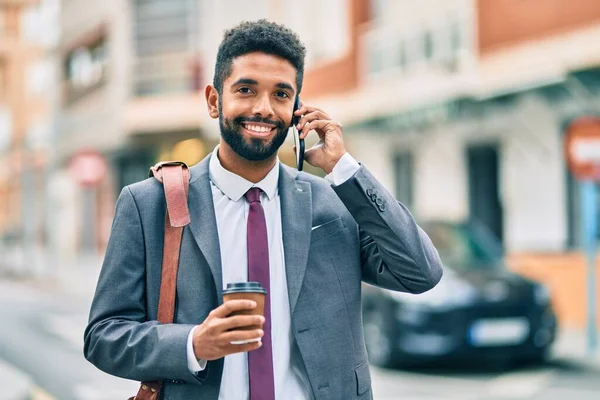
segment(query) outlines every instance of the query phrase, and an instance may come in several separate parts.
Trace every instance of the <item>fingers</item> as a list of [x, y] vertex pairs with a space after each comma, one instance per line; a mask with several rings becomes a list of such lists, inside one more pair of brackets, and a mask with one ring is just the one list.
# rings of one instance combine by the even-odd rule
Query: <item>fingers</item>
[[294, 113], [294, 115], [299, 116], [312, 112], [317, 111], [322, 111], [322, 110], [316, 107], [309, 106], [305, 105], [301, 100], [301, 104], [300, 106]]
[[330, 120], [322, 120], [318, 119], [320, 120], [315, 120], [310, 122], [304, 126], [300, 135], [300, 139], [304, 139], [311, 130], [316, 130], [322, 140], [323, 139], [326, 131], [334, 129], [340, 129], [341, 131], [342, 126], [339, 122]]
[[219, 320], [219, 328], [223, 331], [228, 331], [228, 330], [241, 328], [253, 326], [261, 326], [264, 324], [265, 318], [259, 315], [240, 315], [236, 316], [232, 316], [225, 318]]
[[264, 335], [264, 331], [261, 329], [254, 329], [252, 330], [236, 330], [224, 333], [219, 338], [223, 341], [223, 345], [231, 344], [231, 342], [250, 341], [260, 340]]
[[330, 116], [324, 112], [320, 110], [316, 110], [303, 115], [302, 116], [296, 126], [297, 129], [302, 130], [303, 130], [303, 126], [307, 125], [306, 124], [315, 120], [331, 120]]
[[257, 305], [255, 301], [249, 300], [229, 300], [210, 312], [209, 317], [221, 318], [225, 318], [233, 312], [238, 311], [249, 310], [254, 309]]

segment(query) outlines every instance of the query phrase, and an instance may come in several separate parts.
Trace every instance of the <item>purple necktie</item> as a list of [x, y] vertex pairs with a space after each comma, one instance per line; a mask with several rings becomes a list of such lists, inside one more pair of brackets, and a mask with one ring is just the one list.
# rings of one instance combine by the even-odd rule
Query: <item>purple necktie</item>
[[262, 348], [248, 352], [249, 385], [250, 400], [275, 400], [271, 334], [270, 280], [269, 269], [269, 250], [266, 223], [264, 210], [260, 201], [261, 188], [251, 188], [244, 196], [250, 204], [247, 225], [248, 280], [261, 283], [267, 292], [264, 311], [265, 321], [263, 328]]

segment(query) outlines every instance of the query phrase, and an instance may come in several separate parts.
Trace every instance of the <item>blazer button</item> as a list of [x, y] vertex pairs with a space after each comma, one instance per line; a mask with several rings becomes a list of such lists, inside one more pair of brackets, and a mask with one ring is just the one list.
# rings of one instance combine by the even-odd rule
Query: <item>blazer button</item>
[[366, 192], [369, 197], [372, 196], [373, 192], [373, 189], [369, 188]]
[[380, 206], [383, 204], [383, 199], [381, 197], [377, 197], [375, 202], [376, 202], [377, 205]]

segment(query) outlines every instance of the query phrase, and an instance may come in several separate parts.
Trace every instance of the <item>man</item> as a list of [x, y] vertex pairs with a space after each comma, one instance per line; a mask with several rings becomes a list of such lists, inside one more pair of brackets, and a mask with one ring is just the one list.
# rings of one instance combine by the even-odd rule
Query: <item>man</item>
[[[164, 380], [164, 399], [280, 400], [285, 399], [372, 399], [371, 384], [361, 320], [361, 281], [393, 290], [421, 293], [435, 286], [443, 274], [437, 251], [403, 205], [397, 203], [381, 184], [345, 151], [341, 125], [321, 109], [304, 104], [296, 112], [303, 138], [313, 129], [321, 140], [306, 152], [306, 162], [327, 172], [325, 180], [280, 164], [276, 151], [283, 144], [292, 119], [294, 101], [301, 91], [305, 51], [297, 36], [285, 27], [264, 20], [243, 23], [227, 32], [218, 52], [213, 85], [205, 90], [210, 117], [220, 120], [221, 142], [212, 154], [191, 169], [189, 204], [192, 222], [183, 232], [178, 278], [175, 324], [160, 324], [155, 321], [160, 284], [165, 202], [162, 186], [153, 178], [124, 188], [118, 200], [113, 227], [85, 335], [85, 357], [105, 372], [135, 380]], [[260, 283], [269, 288], [265, 316], [229, 316], [232, 311], [254, 308], [255, 302], [240, 300], [222, 303], [222, 291], [228, 282], [247, 281], [254, 268], [267, 268], [267, 275]], [[267, 232], [258, 243], [259, 229], [250, 225], [250, 216], [258, 206], [264, 215], [260, 220]], [[247, 255], [260, 245], [268, 256], [256, 266]], [[262, 330], [241, 330], [237, 328], [264, 323]], [[245, 344], [230, 343], [253, 340]]]

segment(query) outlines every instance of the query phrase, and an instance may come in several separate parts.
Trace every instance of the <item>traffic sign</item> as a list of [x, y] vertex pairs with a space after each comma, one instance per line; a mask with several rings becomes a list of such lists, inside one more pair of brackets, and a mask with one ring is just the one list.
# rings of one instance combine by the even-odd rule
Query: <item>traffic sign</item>
[[596, 116], [587, 116], [576, 119], [567, 126], [564, 138], [564, 144], [568, 166], [572, 174], [579, 180], [600, 180], [600, 117]]
[[102, 182], [107, 175], [108, 167], [107, 162], [104, 156], [98, 152], [93, 150], [84, 150], [76, 153], [71, 159], [69, 163], [69, 171], [71, 175], [78, 184], [85, 187], [91, 187], [96, 186]]

